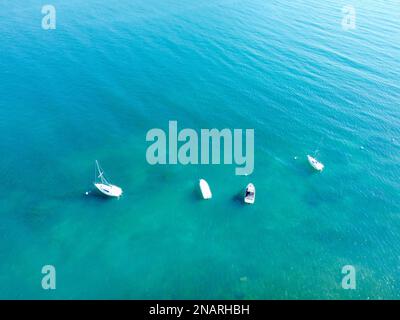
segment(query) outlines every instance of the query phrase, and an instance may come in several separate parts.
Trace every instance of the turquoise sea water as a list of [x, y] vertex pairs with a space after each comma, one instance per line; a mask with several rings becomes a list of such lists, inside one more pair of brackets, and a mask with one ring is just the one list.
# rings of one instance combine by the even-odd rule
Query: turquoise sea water
[[[400, 1], [354, 0], [351, 4], [356, 8], [357, 30], [345, 31], [341, 27], [343, 1], [196, 0], [50, 1], [57, 8], [57, 30], [41, 30], [41, 0], [14, 1], [7, 0], [0, 3], [0, 174], [3, 190], [0, 195], [0, 298], [68, 299], [72, 298], [173, 299], [203, 298], [212, 299], [361, 299], [400, 298]], [[149, 166], [145, 159], [147, 130], [156, 127], [167, 128], [169, 120], [177, 120], [180, 128], [255, 128], [255, 171], [250, 177], [234, 176], [234, 166]], [[108, 200], [85, 192], [91, 188], [94, 159], [99, 160], [113, 182], [124, 188], [124, 196], [119, 200]], [[45, 292], [41, 287], [41, 267], [48, 264], [55, 265], [57, 272], [57, 290]], [[357, 290], [343, 290], [341, 286], [343, 265], [354, 265], [357, 271]], [[316, 150], [327, 169], [321, 174], [312, 173], [304, 156]], [[257, 186], [257, 198], [254, 207], [241, 204], [243, 187], [251, 181]], [[205, 202], [199, 199], [196, 188], [199, 177], [207, 179], [213, 191], [213, 200]]]

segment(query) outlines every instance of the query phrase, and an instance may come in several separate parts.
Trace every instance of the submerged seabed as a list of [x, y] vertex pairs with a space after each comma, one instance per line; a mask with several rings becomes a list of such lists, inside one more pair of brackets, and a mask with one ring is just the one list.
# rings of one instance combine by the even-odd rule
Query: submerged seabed
[[[190, 1], [167, 0], [102, 2], [94, 1], [52, 1], [57, 9], [57, 30], [41, 30], [41, 1], [29, 0], [0, 5], [0, 150], [0, 174], [4, 191], [0, 194], [0, 298], [60, 298], [275, 299], [291, 298], [338, 299], [400, 298], [400, 210], [399, 199], [400, 49], [399, 34], [400, 8], [397, 1], [353, 1], [357, 16], [357, 30], [344, 31], [341, 26], [343, 1]], [[147, 130], [156, 127], [167, 128], [169, 120], [177, 120], [181, 128], [255, 128], [255, 172], [249, 177], [234, 176], [234, 166], [149, 166], [145, 160]], [[125, 189], [121, 200], [110, 200], [84, 193], [92, 188], [94, 158], [98, 159], [113, 181]], [[41, 287], [42, 265], [53, 264], [57, 271], [57, 290], [45, 292]], [[343, 290], [341, 269], [345, 265], [355, 265], [357, 272], [357, 290]], [[241, 200], [243, 189], [251, 181], [258, 188], [255, 206], [243, 206]], [[304, 156], [316, 150], [326, 169], [322, 174], [313, 173]], [[197, 183], [201, 177], [208, 181], [213, 192], [213, 200], [199, 200]]]

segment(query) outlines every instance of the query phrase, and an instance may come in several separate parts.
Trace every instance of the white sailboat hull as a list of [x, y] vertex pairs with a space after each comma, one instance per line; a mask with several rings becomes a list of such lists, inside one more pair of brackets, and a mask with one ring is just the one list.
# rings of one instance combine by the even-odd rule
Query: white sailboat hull
[[324, 165], [314, 158], [309, 155], [307, 155], [307, 158], [309, 163], [315, 170], [319, 171], [323, 171], [324, 167]]
[[201, 192], [202, 193], [203, 199], [210, 199], [212, 198], [212, 194], [210, 188], [208, 184], [204, 179], [200, 179], [199, 184]]
[[119, 197], [121, 196], [123, 192], [122, 189], [117, 186], [113, 185], [108, 185], [100, 183], [94, 183], [94, 186], [103, 194], [107, 196], [114, 197]]

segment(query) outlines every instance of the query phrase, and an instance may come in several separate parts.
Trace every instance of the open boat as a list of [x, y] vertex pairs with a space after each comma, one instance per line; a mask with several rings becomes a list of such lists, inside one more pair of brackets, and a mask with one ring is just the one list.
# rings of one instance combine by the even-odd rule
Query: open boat
[[117, 197], [119, 198], [122, 194], [123, 192], [121, 188], [112, 184], [108, 181], [107, 180], [104, 175], [104, 171], [101, 168], [97, 160], [96, 159], [95, 173], [95, 177], [94, 186], [103, 194], [110, 197]]
[[245, 203], [249, 204], [253, 204], [255, 201], [255, 193], [256, 191], [254, 185], [251, 183], [249, 183], [246, 188], [244, 200]]
[[324, 165], [320, 162], [311, 156], [309, 155], [307, 155], [307, 157], [308, 161], [313, 168], [318, 171], [322, 171], [324, 169]]
[[202, 195], [204, 199], [210, 199], [212, 198], [212, 194], [209, 186], [206, 180], [202, 179], [200, 179], [199, 184]]

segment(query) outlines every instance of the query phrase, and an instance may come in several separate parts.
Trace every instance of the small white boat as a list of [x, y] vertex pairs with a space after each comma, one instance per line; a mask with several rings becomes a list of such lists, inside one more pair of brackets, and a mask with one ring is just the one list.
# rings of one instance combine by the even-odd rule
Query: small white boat
[[249, 183], [246, 188], [244, 200], [245, 203], [249, 204], [253, 204], [255, 201], [255, 192], [256, 194], [255, 186], [251, 183]]
[[311, 156], [309, 155], [307, 155], [307, 157], [308, 161], [313, 168], [318, 171], [322, 171], [324, 169], [324, 165], [320, 162]]
[[212, 198], [212, 194], [209, 186], [206, 180], [202, 179], [200, 179], [199, 184], [202, 195], [204, 199], [210, 199]]
[[[119, 198], [122, 194], [123, 192], [121, 188], [110, 183], [104, 176], [104, 171], [101, 169], [99, 164], [97, 160], [96, 161], [95, 174], [95, 178], [94, 185], [101, 193], [107, 196], [113, 197], [117, 197]], [[97, 180], [100, 179], [100, 181]]]

